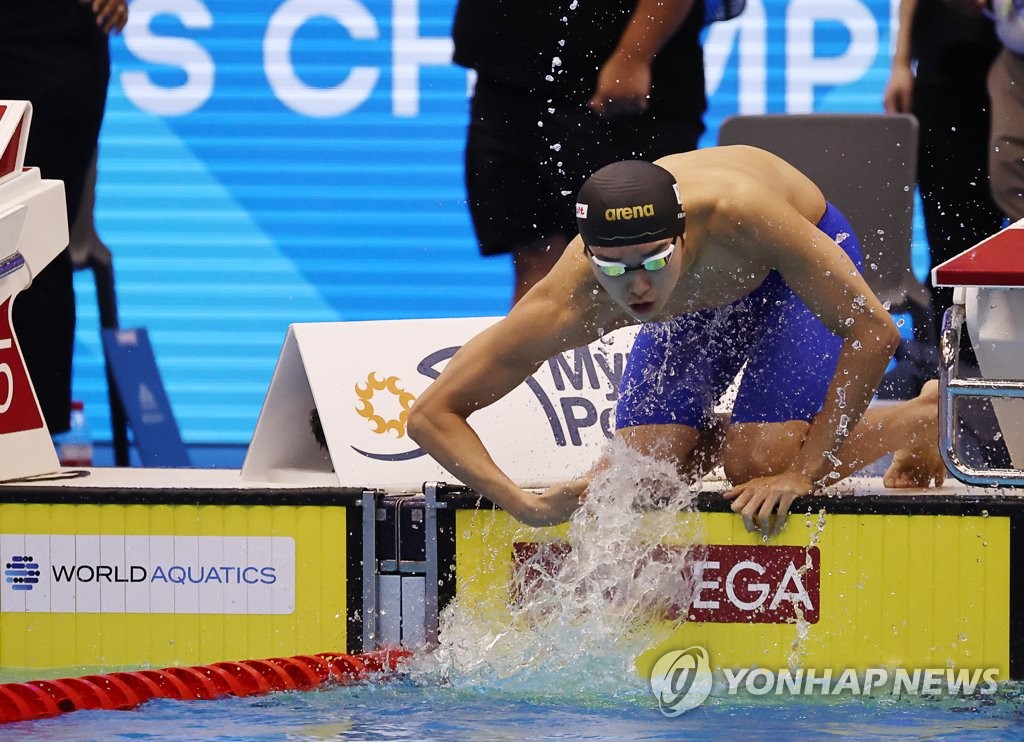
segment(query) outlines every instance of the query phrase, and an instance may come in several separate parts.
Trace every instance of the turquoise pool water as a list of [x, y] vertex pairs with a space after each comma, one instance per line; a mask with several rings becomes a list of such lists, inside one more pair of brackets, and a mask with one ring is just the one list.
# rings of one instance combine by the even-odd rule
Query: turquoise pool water
[[187, 702], [156, 700], [131, 711], [80, 711], [53, 718], [0, 727], [0, 738], [35, 740], [372, 740], [646, 740], [767, 739], [1018, 740], [1024, 737], [1024, 689], [1018, 684], [1005, 684], [996, 695], [983, 698], [902, 698], [772, 699], [712, 696], [704, 705], [675, 718], [663, 717], [650, 693], [552, 695], [422, 686], [399, 680], [373, 685], [338, 687], [309, 692], [278, 693], [264, 696]]
[[[506, 605], [506, 593], [500, 590], [498, 611], [470, 591], [460, 592], [442, 612], [439, 645], [402, 662], [403, 676], [359, 685], [205, 701], [154, 700], [130, 711], [79, 711], [48, 719], [0, 726], [0, 740], [468, 740], [778, 740], [831, 739], [940, 740], [1024, 740], [1024, 683], [1005, 683], [993, 695], [949, 696], [896, 696], [884, 690], [873, 695], [789, 696], [730, 694], [720, 681], [705, 703], [674, 717], [664, 716], [648, 684], [636, 671], [636, 657], [668, 636], [675, 625], [659, 618], [665, 595], [689, 596], [690, 583], [680, 583], [680, 567], [650, 556], [668, 534], [703, 544], [696, 523], [679, 518], [692, 508], [693, 495], [671, 465], [625, 450], [618, 452], [620, 467], [611, 467], [594, 480], [591, 494], [572, 520], [566, 539], [572, 548], [560, 569], [533, 587], [521, 603]], [[803, 642], [821, 627], [796, 624], [785, 643], [791, 668], [803, 667]], [[826, 522], [807, 518], [809, 545], [814, 545]], [[37, 674], [4, 669], [0, 682], [32, 679]], [[73, 677], [87, 673], [79, 667], [47, 677]], [[634, 502], [657, 502], [657, 507], [638, 511]], [[934, 667], [946, 667], [938, 656]]]

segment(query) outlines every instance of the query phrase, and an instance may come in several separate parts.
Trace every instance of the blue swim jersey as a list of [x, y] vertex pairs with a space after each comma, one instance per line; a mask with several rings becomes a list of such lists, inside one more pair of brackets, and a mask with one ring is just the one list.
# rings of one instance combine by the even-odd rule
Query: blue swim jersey
[[[760, 422], [810, 421], [820, 410], [837, 365], [843, 340], [829, 331], [774, 269], [752, 293], [730, 304], [681, 315], [668, 321], [642, 325], [629, 355], [616, 408], [616, 429], [653, 424], [682, 424], [701, 430], [707, 429], [715, 405], [746, 363], [731, 417], [733, 423]], [[837, 208], [830, 204], [816, 226], [836, 242], [863, 273], [861, 248], [851, 225]]]

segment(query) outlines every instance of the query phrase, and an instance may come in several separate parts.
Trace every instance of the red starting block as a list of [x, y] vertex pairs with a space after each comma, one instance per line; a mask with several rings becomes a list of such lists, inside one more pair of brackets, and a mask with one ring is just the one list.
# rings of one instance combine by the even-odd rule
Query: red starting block
[[[946, 464], [955, 477], [967, 483], [1001, 486], [1024, 486], [1024, 220], [1021, 220], [935, 268], [932, 274], [932, 285], [954, 287], [954, 304], [945, 312], [941, 342], [940, 387], [940, 449]], [[956, 451], [953, 407], [956, 397], [990, 397], [1010, 457], [1011, 468], [979, 468], [965, 463]], [[980, 378], [962, 378], [960, 370], [960, 353], [962, 329], [965, 324], [978, 360]]]
[[63, 182], [43, 179], [38, 168], [23, 166], [31, 120], [31, 105], [27, 101], [0, 101], [0, 481], [58, 471], [60, 466], [12, 325], [12, 307], [18, 293], [29, 286], [33, 277], [39, 274], [68, 243], [68, 229]]

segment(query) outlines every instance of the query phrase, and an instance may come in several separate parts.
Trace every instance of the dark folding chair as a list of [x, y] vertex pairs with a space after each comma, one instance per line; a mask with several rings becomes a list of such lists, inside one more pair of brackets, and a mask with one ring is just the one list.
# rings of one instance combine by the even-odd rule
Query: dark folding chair
[[917, 155], [918, 123], [912, 115], [902, 114], [764, 114], [727, 117], [719, 129], [719, 144], [749, 144], [778, 154], [810, 177], [845, 215], [857, 233], [863, 250], [866, 282], [892, 313], [909, 313], [916, 328], [923, 328], [928, 344], [934, 347], [937, 329], [933, 327], [930, 290], [915, 277], [910, 263]]

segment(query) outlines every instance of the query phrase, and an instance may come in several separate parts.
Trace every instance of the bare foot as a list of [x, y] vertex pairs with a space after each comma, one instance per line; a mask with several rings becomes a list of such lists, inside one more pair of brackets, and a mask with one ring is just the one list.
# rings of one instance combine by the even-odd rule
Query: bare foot
[[927, 487], [933, 479], [937, 487], [944, 482], [947, 470], [939, 452], [938, 441], [938, 382], [932, 379], [924, 385], [918, 397], [910, 402], [909, 414], [918, 418], [910, 438], [911, 446], [895, 451], [892, 462], [884, 474], [883, 482], [886, 487], [895, 488], [904, 488]]

